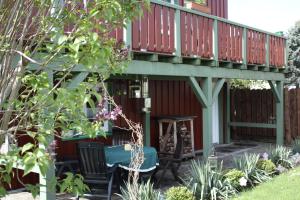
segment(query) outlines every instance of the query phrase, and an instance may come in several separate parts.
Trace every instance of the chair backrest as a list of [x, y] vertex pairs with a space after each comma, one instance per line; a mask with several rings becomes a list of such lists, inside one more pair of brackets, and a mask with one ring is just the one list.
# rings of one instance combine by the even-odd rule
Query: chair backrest
[[112, 137], [112, 145], [122, 145], [127, 144], [131, 142], [131, 133], [129, 131], [125, 130], [117, 129], [118, 130], [113, 130]]
[[177, 142], [176, 147], [174, 153], [174, 158], [177, 159], [181, 159], [183, 155], [183, 139], [181, 135], [181, 133], [177, 133]]
[[79, 142], [77, 148], [79, 161], [80, 171], [84, 178], [87, 179], [106, 179], [107, 177], [107, 168], [105, 155], [104, 146], [103, 144], [94, 142]]

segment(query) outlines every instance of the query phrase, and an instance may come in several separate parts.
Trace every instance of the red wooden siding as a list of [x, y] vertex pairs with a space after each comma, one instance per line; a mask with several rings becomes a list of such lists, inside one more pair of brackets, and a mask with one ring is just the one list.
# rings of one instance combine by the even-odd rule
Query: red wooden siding
[[144, 11], [143, 16], [136, 20], [132, 24], [132, 49], [138, 51], [146, 51], [170, 54], [174, 53], [175, 49], [174, 48], [174, 19], [175, 9], [160, 5], [152, 3], [149, 11], [145, 8]]
[[213, 41], [212, 37], [213, 31], [213, 19], [193, 14], [186, 12], [181, 12], [181, 48], [182, 56], [194, 56], [208, 58], [213, 58]]
[[250, 64], [260, 64], [262, 65], [266, 63], [266, 50], [265, 46], [266, 42], [266, 34], [249, 29], [248, 28], [247, 35], [248, 39], [247, 44], [247, 62]]
[[207, 0], [207, 4], [211, 9], [211, 14], [219, 17], [226, 18], [227, 20], [228, 16], [228, 0]]
[[270, 65], [273, 66], [277, 66], [281, 67], [284, 66], [285, 62], [285, 56], [284, 58], [285, 50], [285, 40], [286, 39], [273, 36], [270, 36]]
[[218, 34], [219, 54], [219, 60], [223, 61], [242, 62], [242, 39], [243, 29], [240, 27], [222, 22], [218, 22]]

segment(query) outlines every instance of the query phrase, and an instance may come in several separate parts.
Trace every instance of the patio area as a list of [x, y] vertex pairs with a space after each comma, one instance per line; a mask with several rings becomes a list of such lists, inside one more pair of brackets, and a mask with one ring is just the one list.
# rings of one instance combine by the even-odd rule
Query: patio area
[[[231, 168], [233, 164], [233, 158], [240, 156], [247, 152], [248, 153], [263, 153], [267, 151], [271, 147], [275, 145], [271, 143], [251, 141], [237, 141], [239, 142], [234, 142], [230, 144], [216, 146], [216, 154], [219, 161], [223, 161], [223, 168]], [[2, 200], [13, 200], [17, 199], [28, 200], [33, 200], [31, 194], [25, 191], [17, 190], [12, 192], [6, 197]], [[165, 191], [170, 187], [179, 185], [179, 183], [175, 181], [171, 173], [167, 172], [167, 173], [159, 188], [161, 191]], [[178, 171], [181, 178], [187, 175], [186, 172], [189, 172], [189, 168], [191, 163], [191, 159], [185, 159]], [[56, 198], [60, 200], [64, 199], [75, 199], [72, 196], [63, 194], [58, 194]], [[202, 155], [196, 155], [196, 160], [202, 160]], [[86, 199], [100, 199], [95, 197], [90, 197], [92, 198], [86, 197], [88, 198], [79, 198], [83, 200]], [[113, 199], [116, 200], [121, 199], [117, 195], [113, 195]], [[159, 171], [155, 176], [160, 176]], [[39, 199], [38, 197], [35, 199]]]

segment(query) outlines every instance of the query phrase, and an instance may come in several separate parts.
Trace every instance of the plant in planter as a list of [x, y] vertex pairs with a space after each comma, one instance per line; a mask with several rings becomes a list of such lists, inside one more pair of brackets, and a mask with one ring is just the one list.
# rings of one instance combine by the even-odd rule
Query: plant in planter
[[197, 10], [201, 12], [208, 13], [206, 14], [211, 14], [211, 10], [207, 5], [207, 0], [189, 0], [191, 1], [186, 1], [185, 4], [186, 7], [192, 9]]

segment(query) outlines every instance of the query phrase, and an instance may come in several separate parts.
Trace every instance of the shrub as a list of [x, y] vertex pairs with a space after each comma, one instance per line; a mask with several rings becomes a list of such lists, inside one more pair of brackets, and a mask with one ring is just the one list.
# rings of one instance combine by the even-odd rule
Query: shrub
[[199, 162], [193, 161], [191, 167], [191, 178], [189, 183], [187, 183], [187, 186], [191, 188], [197, 200], [220, 200], [227, 199], [232, 195], [236, 193], [236, 192], [234, 188], [230, 183], [224, 176], [222, 172], [222, 166], [218, 166], [217, 168], [213, 170], [207, 162]]
[[256, 167], [257, 164], [259, 159], [259, 155], [257, 154], [249, 154], [245, 153], [244, 155], [238, 158], [235, 158], [234, 161], [235, 167], [245, 173], [245, 176], [249, 183], [253, 186], [256, 184], [258, 184], [266, 181], [270, 179], [270, 176], [264, 171]]
[[293, 141], [292, 146], [292, 150], [293, 154], [300, 153], [300, 138], [297, 138]]
[[192, 192], [186, 187], [181, 186], [179, 187], [172, 187], [167, 190], [165, 196], [166, 200], [195, 200], [195, 198]]
[[290, 157], [292, 153], [291, 149], [288, 148], [283, 146], [276, 146], [276, 148], [272, 149], [271, 148], [270, 154], [269, 156], [272, 161], [276, 166], [280, 165], [288, 169], [293, 168], [293, 164], [291, 160], [290, 161]]
[[257, 168], [263, 170], [269, 174], [271, 174], [275, 172], [276, 168], [275, 164], [270, 160], [266, 160], [260, 159], [257, 163]]
[[229, 182], [230, 182], [233, 187], [239, 191], [241, 190], [242, 186], [240, 182], [241, 178], [245, 177], [245, 173], [239, 170], [235, 169], [232, 169], [230, 170], [224, 175]]
[[161, 200], [162, 198], [161, 193], [153, 189], [153, 184], [150, 183], [150, 181], [146, 182], [148, 183], [143, 183], [137, 186], [138, 187], [137, 192], [134, 188], [134, 185], [129, 183], [127, 183], [125, 184], [125, 188], [122, 187], [121, 190], [121, 194], [117, 195], [120, 196], [122, 200], [131, 200], [135, 199], [142, 200]]

